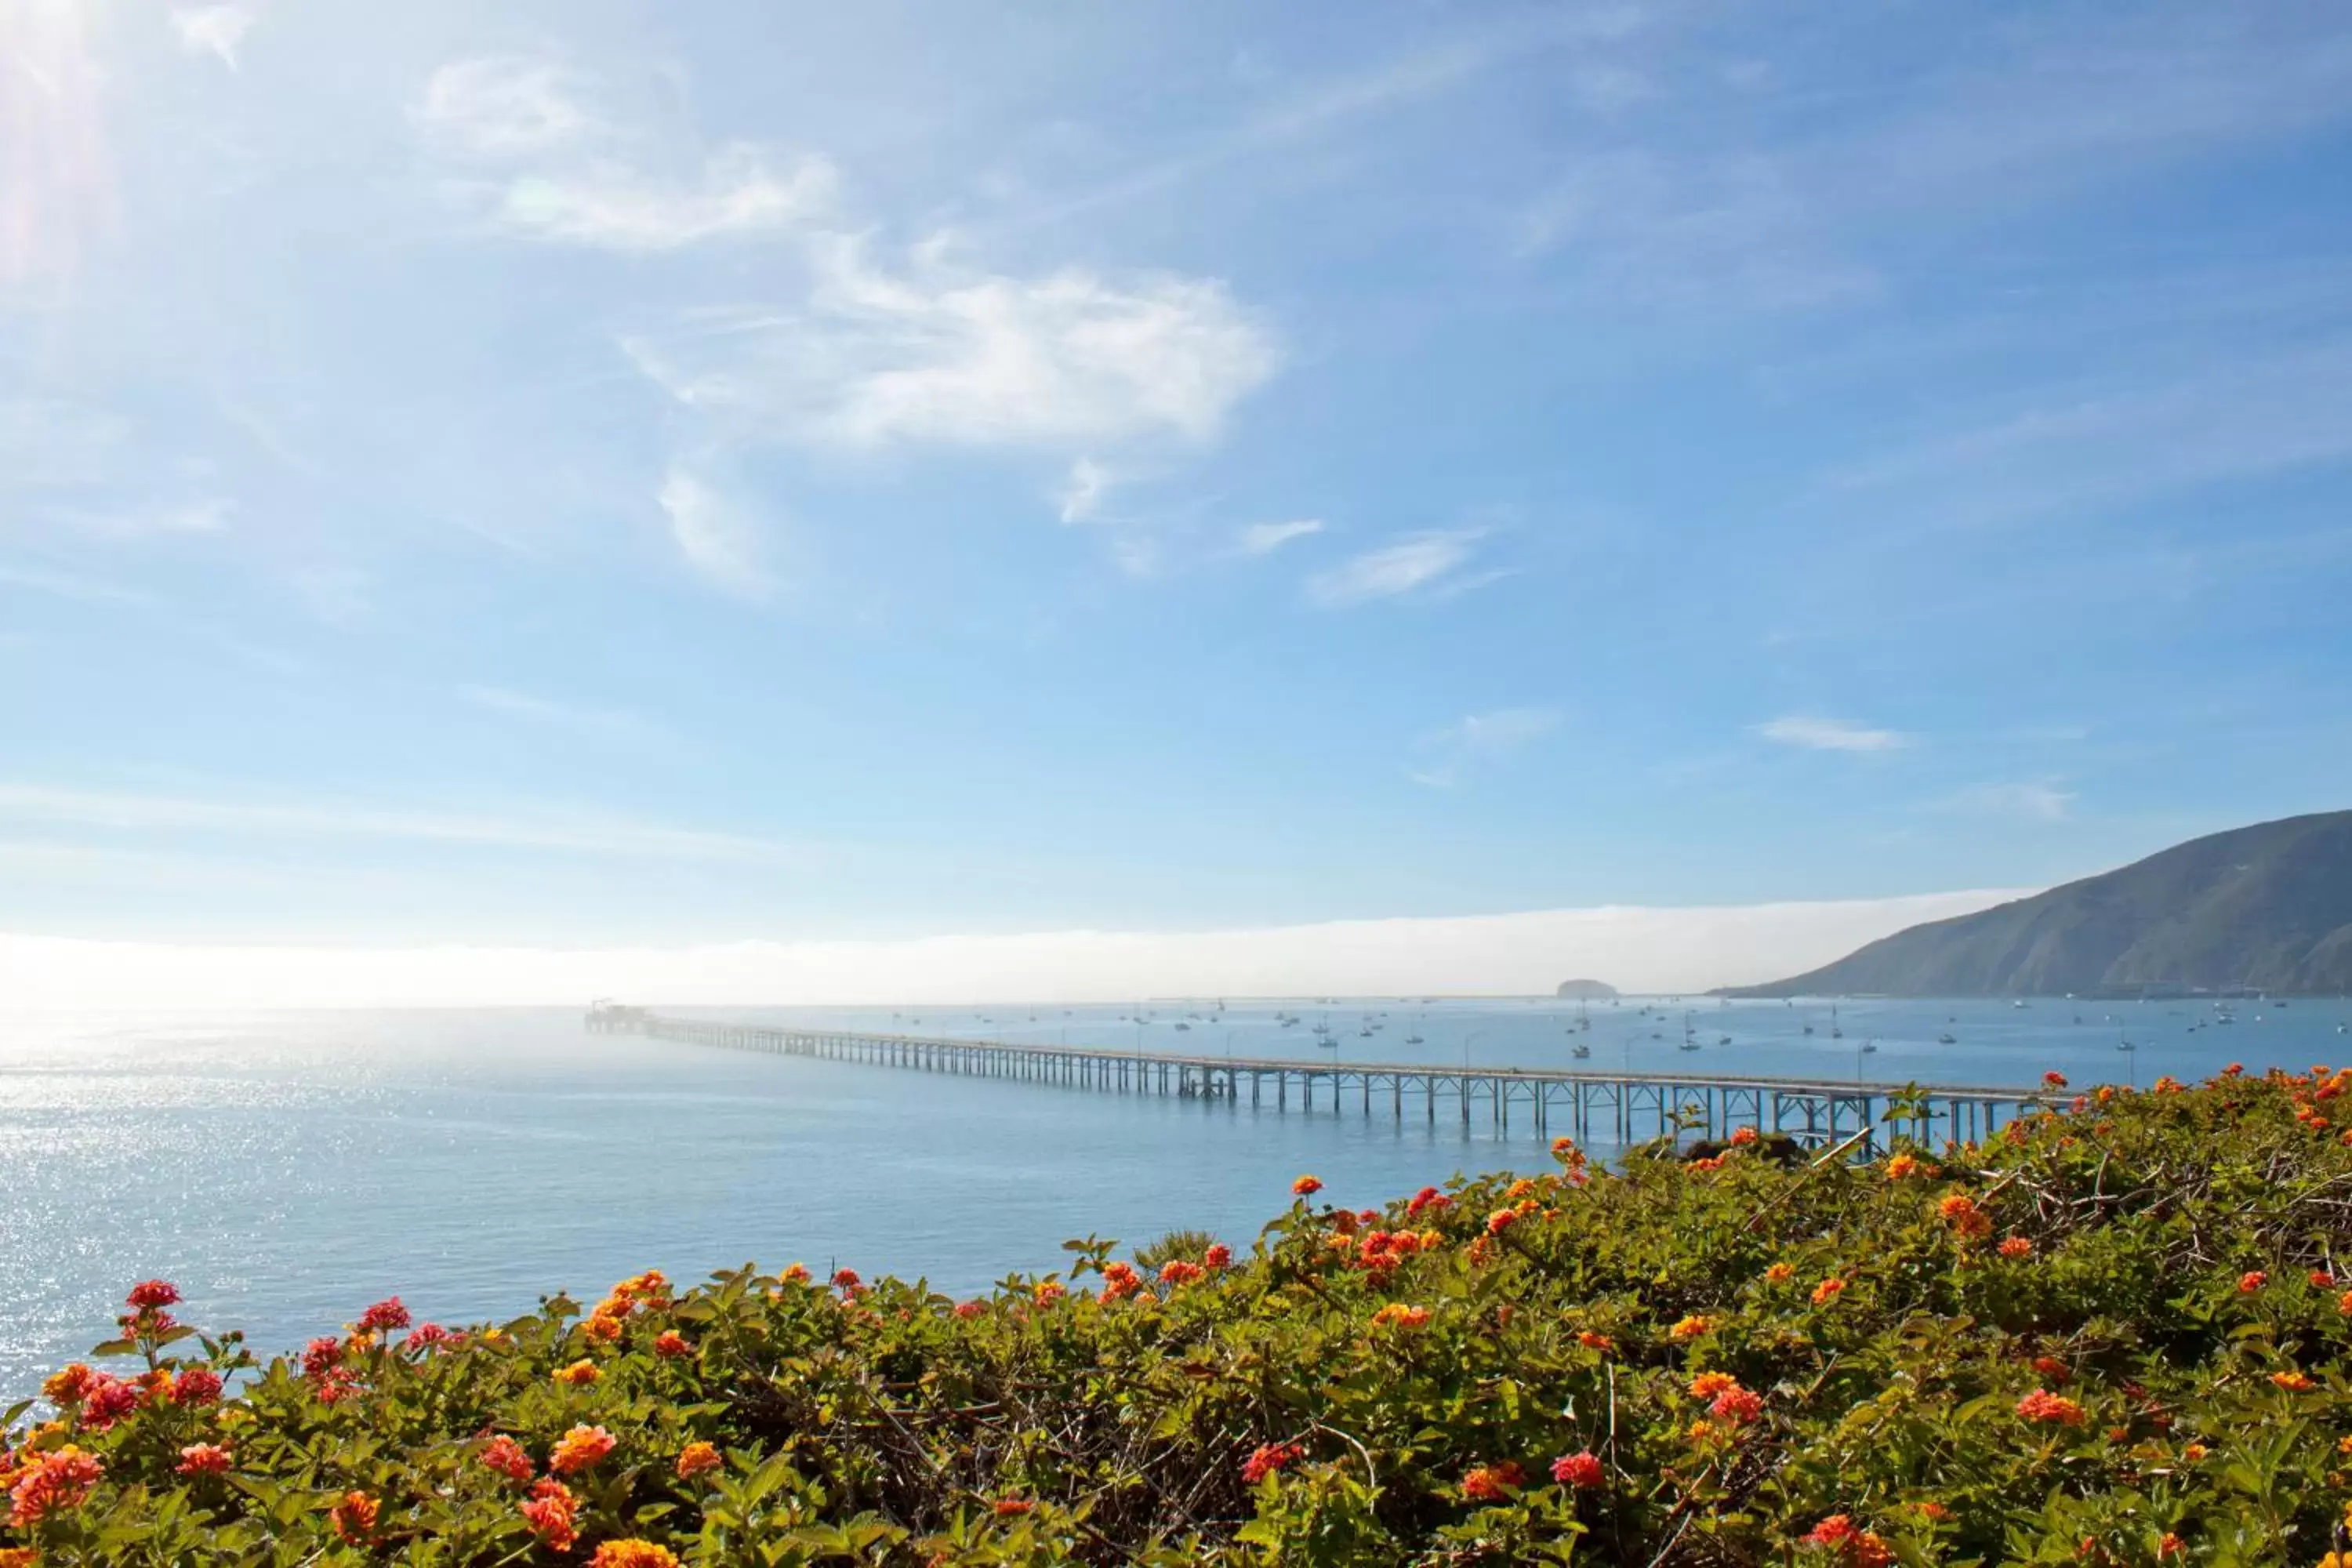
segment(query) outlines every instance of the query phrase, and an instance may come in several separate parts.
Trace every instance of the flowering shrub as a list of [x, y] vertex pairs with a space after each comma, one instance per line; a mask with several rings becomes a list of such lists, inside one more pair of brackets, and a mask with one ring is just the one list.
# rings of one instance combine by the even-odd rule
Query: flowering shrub
[[1552, 1174], [1469, 1180], [1379, 1209], [1326, 1207], [1312, 1178], [1244, 1254], [1194, 1238], [1188, 1256], [1118, 1258], [1108, 1243], [1074, 1242], [1068, 1268], [961, 1302], [898, 1280], [730, 1271], [690, 1290], [647, 1272], [586, 1309], [561, 1296], [515, 1321], [454, 1331], [415, 1322], [397, 1298], [363, 1309], [349, 1330], [269, 1362], [173, 1320], [180, 1293], [157, 1279], [131, 1290], [119, 1336], [0, 1419], [0, 1568], [348, 1568], [380, 1561], [467, 1568], [732, 1568], [732, 1564], [1365, 1564], [1586, 1563], [1724, 1568], [2011, 1563], [2352, 1567], [2342, 1524], [2352, 1498], [2352, 1076], [2318, 1070], [2142, 1094], [2105, 1090], [1974, 1146], [1897, 1147], [1877, 1165], [1788, 1163], [1770, 1140], [1727, 1140], [1699, 1171], [1661, 1146], [1603, 1169], [1563, 1140]]

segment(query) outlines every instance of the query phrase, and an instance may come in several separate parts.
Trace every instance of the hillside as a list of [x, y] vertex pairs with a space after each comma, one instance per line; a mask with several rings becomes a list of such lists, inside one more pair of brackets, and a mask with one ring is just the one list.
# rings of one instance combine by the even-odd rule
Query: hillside
[[2244, 987], [2284, 994], [2336, 994], [2352, 987], [2352, 810], [2295, 817], [2197, 838], [2122, 868], [1978, 913], [1909, 928], [1816, 971], [1764, 985], [1726, 989], [1728, 995], [1859, 994], [1946, 996], [2092, 994], [2105, 992], [2223, 990]]

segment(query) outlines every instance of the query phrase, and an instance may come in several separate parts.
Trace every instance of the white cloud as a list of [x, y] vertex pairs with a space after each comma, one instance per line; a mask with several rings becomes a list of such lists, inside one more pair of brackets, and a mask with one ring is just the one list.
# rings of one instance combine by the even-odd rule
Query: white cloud
[[237, 52], [244, 38], [259, 19], [259, 6], [252, 4], [225, 4], [172, 8], [169, 17], [184, 47], [193, 52], [211, 52], [234, 70], [239, 67]]
[[1308, 579], [1306, 590], [1310, 602], [1327, 608], [1342, 607], [1443, 585], [1469, 560], [1486, 531], [1483, 527], [1423, 532], [1361, 554]]
[[1203, 443], [1216, 436], [1234, 404], [1273, 374], [1279, 357], [1269, 337], [1217, 281], [1158, 273], [1114, 280], [1077, 268], [1033, 278], [962, 271], [936, 254], [918, 254], [905, 275], [869, 265], [854, 237], [831, 235], [815, 248], [815, 283], [803, 309], [779, 312], [739, 312], [707, 318], [693, 331], [627, 342], [635, 362], [680, 402], [742, 422], [749, 436], [865, 447], [899, 443], [1078, 451], [1156, 437]]
[[1811, 750], [1858, 752], [1880, 752], [1907, 746], [1911, 738], [1898, 731], [1864, 726], [1843, 721], [1812, 716], [1792, 715], [1776, 719], [1756, 727], [1758, 734], [1777, 743]]
[[2000, 816], [2038, 823], [2056, 823], [2069, 818], [2076, 795], [2044, 782], [1986, 783], [1963, 789], [1937, 803], [1941, 809], [1966, 814]]
[[1076, 523], [1091, 518], [1114, 482], [1113, 477], [1107, 468], [1088, 458], [1081, 458], [1074, 462], [1056, 497], [1060, 520], [1065, 523]]
[[1413, 781], [1435, 787], [1451, 787], [1465, 770], [1507, 758], [1557, 729], [1561, 718], [1557, 710], [1546, 708], [1525, 707], [1498, 710], [1467, 716], [1444, 729], [1420, 738], [1418, 747], [1430, 760], [1422, 767], [1407, 771]]
[[578, 78], [563, 68], [549, 61], [503, 57], [488, 57], [448, 62], [435, 72], [410, 112], [419, 127], [437, 146], [478, 156], [500, 158], [543, 152], [583, 138], [598, 124], [578, 99]]
[[1238, 548], [1243, 554], [1264, 557], [1293, 541], [1322, 532], [1326, 525], [1321, 520], [1297, 520], [1286, 521], [1256, 523], [1244, 528], [1239, 536]]
[[728, 593], [753, 601], [768, 598], [774, 585], [764, 563], [761, 532], [739, 507], [699, 477], [674, 465], [666, 476], [658, 499], [676, 544], [694, 570]]
[[2033, 890], [1999, 889], [1870, 900], [1688, 908], [1609, 907], [1460, 918], [1368, 920], [1314, 925], [1177, 933], [1068, 931], [869, 942], [756, 942], [668, 949], [198, 947], [0, 935], [0, 971], [10, 974], [13, 1006], [120, 1008], [124, 995], [160, 1008], [572, 1005], [598, 994], [649, 1005], [913, 1005], [1117, 1002], [1142, 995], [1381, 995], [1437, 994], [1546, 995], [1570, 974], [1593, 974], [1634, 994], [1686, 994], [1716, 984], [1760, 983], [1811, 970], [1906, 926], [1974, 912]]
[[[435, 72], [411, 110], [411, 119], [426, 144], [451, 158], [502, 165], [496, 178], [458, 179], [452, 188], [486, 209], [492, 224], [534, 239], [609, 249], [658, 253], [726, 237], [779, 234], [796, 227], [828, 206], [836, 183], [832, 163], [814, 155], [783, 156], [748, 142], [730, 144], [700, 157], [689, 147], [667, 145], [642, 128], [616, 124], [589, 107], [585, 79], [557, 63], [527, 58], [488, 57], [448, 62]], [[665, 172], [681, 168], [698, 171], [682, 178]]]
[[523, 817], [490, 817], [332, 804], [232, 802], [60, 788], [35, 784], [0, 784], [0, 822], [62, 824], [112, 832], [198, 834], [269, 840], [390, 840], [501, 850], [545, 851], [614, 858], [798, 865], [806, 859], [802, 849], [777, 841], [578, 815], [552, 809]]
[[779, 165], [761, 148], [740, 143], [719, 151], [707, 161], [698, 184], [669, 184], [625, 165], [605, 161], [574, 170], [523, 175], [506, 185], [493, 215], [502, 226], [536, 238], [617, 250], [656, 251], [676, 249], [717, 238], [786, 232], [827, 205], [836, 183], [833, 166], [822, 157], [800, 156]]

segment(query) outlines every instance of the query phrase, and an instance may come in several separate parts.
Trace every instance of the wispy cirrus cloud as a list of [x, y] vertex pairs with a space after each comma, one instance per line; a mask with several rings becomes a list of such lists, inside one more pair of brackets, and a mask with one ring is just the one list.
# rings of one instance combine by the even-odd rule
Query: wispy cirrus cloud
[[560, 701], [502, 687], [472, 685], [459, 688], [458, 696], [471, 705], [502, 716], [519, 718], [548, 727], [610, 738], [640, 737], [652, 728], [640, 714]]
[[483, 57], [450, 62], [433, 73], [409, 114], [425, 145], [467, 167], [451, 186], [493, 226], [525, 237], [603, 249], [662, 253], [723, 238], [779, 235], [803, 226], [830, 205], [837, 179], [830, 161], [813, 154], [786, 154], [748, 141], [730, 142], [700, 155], [698, 172], [681, 178], [667, 171], [698, 163], [693, 148], [658, 145], [642, 126], [620, 124], [590, 106], [588, 79], [554, 61], [521, 57]]
[[767, 563], [762, 530], [742, 504], [688, 467], [674, 464], [668, 470], [656, 498], [675, 543], [688, 564], [707, 580], [736, 597], [757, 602], [771, 598], [776, 585]]
[[1480, 526], [1414, 534], [1359, 555], [1307, 579], [1306, 593], [1310, 603], [1323, 608], [1342, 608], [1382, 599], [1423, 594], [1449, 595], [1465, 591], [1499, 576], [1499, 573], [1468, 574], [1463, 571], [1489, 531]]
[[1320, 520], [1308, 519], [1283, 521], [1264, 522], [1249, 525], [1240, 531], [1236, 547], [1242, 554], [1256, 557], [1268, 555], [1295, 541], [1322, 532], [1327, 525]]
[[260, 8], [257, 5], [235, 3], [191, 6], [175, 6], [168, 13], [184, 47], [192, 52], [210, 52], [233, 70], [239, 68], [238, 51], [245, 38], [259, 19]]
[[1959, 790], [1934, 803], [1936, 809], [1965, 815], [1996, 816], [2034, 823], [2055, 823], [2070, 819], [2077, 794], [2048, 782], [1983, 783]]
[[1809, 715], [1788, 715], [1755, 726], [1757, 734], [1778, 744], [1808, 750], [1865, 753], [1890, 752], [1909, 745], [1912, 738], [1903, 732], [1864, 725], [1842, 720]]
[[903, 272], [870, 262], [859, 239], [835, 234], [814, 243], [813, 285], [805, 300], [784, 310], [711, 312], [670, 333], [635, 336], [625, 346], [639, 367], [679, 403], [729, 420], [749, 436], [859, 447], [908, 445], [1038, 449], [1076, 453], [1140, 441], [1209, 442], [1238, 402], [1274, 374], [1280, 357], [1269, 332], [1234, 301], [1222, 281], [1155, 273], [1113, 278], [1078, 268], [1028, 277], [969, 270], [929, 249], [916, 250]]
[[1407, 772], [1413, 781], [1434, 788], [1452, 787], [1469, 771], [1507, 759], [1556, 730], [1562, 717], [1556, 709], [1521, 706], [1467, 715], [1452, 725], [1421, 737], [1415, 746], [1426, 761]]
[[776, 840], [572, 813], [558, 808], [517, 817], [378, 807], [341, 803], [226, 801], [0, 783], [0, 823], [42, 823], [111, 832], [210, 835], [259, 840], [380, 840], [510, 851], [535, 851], [628, 858], [730, 861], [774, 865], [803, 863], [804, 849]]
[[1093, 517], [1115, 482], [1115, 478], [1108, 468], [1089, 458], [1080, 458], [1073, 463], [1055, 498], [1060, 519], [1065, 524], [1084, 521]]

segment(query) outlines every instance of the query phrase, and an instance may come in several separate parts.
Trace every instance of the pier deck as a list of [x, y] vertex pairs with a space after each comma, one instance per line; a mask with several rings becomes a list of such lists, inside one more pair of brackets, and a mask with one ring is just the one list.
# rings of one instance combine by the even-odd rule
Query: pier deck
[[1442, 1110], [1465, 1131], [1483, 1122], [1499, 1136], [1512, 1131], [1514, 1116], [1530, 1134], [1622, 1147], [1671, 1133], [1723, 1139], [1743, 1125], [1822, 1145], [1868, 1131], [1861, 1148], [1873, 1148], [1892, 1104], [1907, 1094], [1916, 1110], [1904, 1128], [1924, 1142], [1980, 1141], [2020, 1115], [2054, 1107], [2054, 1098], [2040, 1090], [1983, 1086], [1894, 1084], [1749, 1075], [1553, 1069], [1216, 1056], [803, 1028], [667, 1016], [639, 1008], [599, 1006], [588, 1014], [588, 1027], [698, 1045], [1008, 1079], [1102, 1092], [1172, 1096], [1265, 1110], [1388, 1115], [1401, 1123], [1413, 1111], [1433, 1128]]

